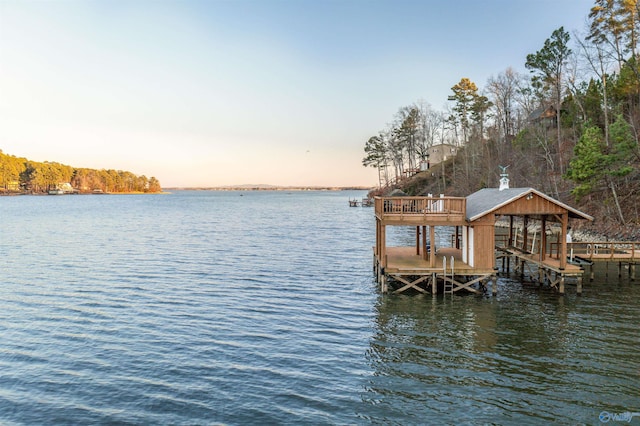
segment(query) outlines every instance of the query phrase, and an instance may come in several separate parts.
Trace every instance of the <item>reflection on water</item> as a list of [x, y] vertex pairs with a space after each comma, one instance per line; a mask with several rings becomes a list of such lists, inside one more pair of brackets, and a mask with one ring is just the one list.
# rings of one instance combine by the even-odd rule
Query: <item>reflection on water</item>
[[640, 293], [638, 284], [626, 287], [623, 292], [617, 291], [619, 284], [591, 283], [587, 296], [578, 297], [574, 294], [562, 297], [548, 291], [522, 287], [519, 282], [501, 278], [498, 298], [472, 296], [422, 296], [386, 295], [378, 298], [376, 328], [367, 356], [374, 372], [363, 398], [370, 404], [369, 419], [398, 424], [416, 423], [531, 424], [546, 422], [570, 424], [582, 423], [595, 424], [601, 411], [616, 412], [639, 411], [638, 391], [640, 356], [636, 351], [639, 334], [631, 319], [640, 312], [635, 300]]

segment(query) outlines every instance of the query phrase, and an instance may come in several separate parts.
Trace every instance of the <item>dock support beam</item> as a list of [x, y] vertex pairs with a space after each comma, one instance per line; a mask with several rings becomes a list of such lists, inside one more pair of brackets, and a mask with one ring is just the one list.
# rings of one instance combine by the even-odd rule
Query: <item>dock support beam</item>
[[578, 276], [580, 277], [577, 277], [577, 294], [580, 295], [582, 294], [582, 284], [583, 280], [582, 276]]
[[426, 226], [422, 226], [422, 241], [423, 257], [422, 257], [425, 261], [428, 259], [428, 255], [427, 234]]
[[496, 296], [497, 294], [497, 275], [494, 273], [492, 276], [491, 281], [492, 279], [492, 292], [493, 296]]
[[388, 291], [388, 285], [387, 281], [386, 276], [383, 269], [381, 269], [380, 279], [381, 291], [383, 293], [387, 293]]

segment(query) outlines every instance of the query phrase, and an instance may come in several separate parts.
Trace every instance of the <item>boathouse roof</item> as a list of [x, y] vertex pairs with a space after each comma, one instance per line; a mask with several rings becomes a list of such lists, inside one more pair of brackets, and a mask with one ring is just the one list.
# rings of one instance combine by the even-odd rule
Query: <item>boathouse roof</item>
[[[569, 215], [569, 217], [594, 221], [593, 217], [569, 206], [543, 193], [532, 188], [509, 188], [501, 190], [494, 188], [484, 188], [466, 197], [466, 219], [470, 222], [474, 221], [486, 215], [501, 209], [504, 207], [521, 199], [529, 199], [534, 196], [539, 197], [556, 206], [567, 211]], [[538, 207], [531, 211], [527, 211], [527, 214], [545, 214], [556, 213], [551, 211], [547, 211], [543, 208]]]

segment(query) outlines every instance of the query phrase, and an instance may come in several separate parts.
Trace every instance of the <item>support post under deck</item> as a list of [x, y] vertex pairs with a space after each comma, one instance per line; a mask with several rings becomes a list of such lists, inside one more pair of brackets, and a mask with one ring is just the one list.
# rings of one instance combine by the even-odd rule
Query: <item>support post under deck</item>
[[577, 279], [577, 294], [580, 295], [582, 294], [582, 283], [583, 279], [582, 276], [579, 276]]

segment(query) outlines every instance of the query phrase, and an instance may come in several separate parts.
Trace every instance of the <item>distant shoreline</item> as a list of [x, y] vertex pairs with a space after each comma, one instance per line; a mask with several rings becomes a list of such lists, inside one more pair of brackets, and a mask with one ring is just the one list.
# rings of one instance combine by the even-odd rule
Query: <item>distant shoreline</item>
[[162, 188], [162, 192], [139, 192], [135, 191], [129, 192], [77, 192], [61, 194], [50, 194], [46, 192], [0, 191], [0, 196], [47, 196], [80, 195], [113, 195], [166, 194], [172, 191], [272, 191], [347, 191], [352, 190], [369, 191], [373, 188], [362, 186], [347, 186], [343, 187], [323, 186], [280, 186], [258, 185], [246, 185], [242, 186], [208, 187], [170, 187]]
[[166, 187], [162, 189], [167, 191], [176, 190], [209, 191], [332, 191], [355, 190], [359, 190], [368, 191], [372, 189], [371, 187], [359, 186], [334, 187], [332, 186], [280, 186], [258, 185], [244, 185], [240, 186], [203, 187]]

